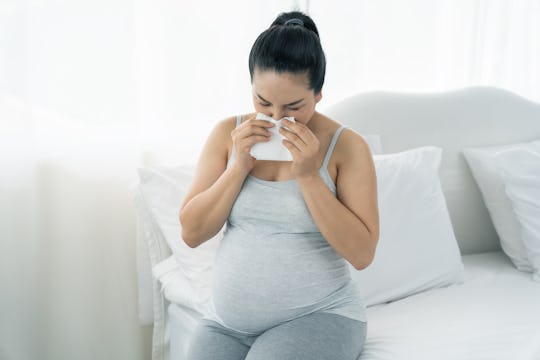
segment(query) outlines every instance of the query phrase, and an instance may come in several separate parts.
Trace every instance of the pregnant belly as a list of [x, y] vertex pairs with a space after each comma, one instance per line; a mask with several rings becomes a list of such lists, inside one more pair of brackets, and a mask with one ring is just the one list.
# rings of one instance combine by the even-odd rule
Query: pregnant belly
[[276, 234], [266, 237], [235, 234], [229, 233], [223, 238], [215, 260], [213, 287], [213, 301], [218, 314], [225, 324], [239, 331], [256, 333], [286, 321], [332, 305], [332, 295], [349, 281], [349, 272], [344, 259], [333, 250], [320, 234], [306, 234], [291, 236], [291, 234]]

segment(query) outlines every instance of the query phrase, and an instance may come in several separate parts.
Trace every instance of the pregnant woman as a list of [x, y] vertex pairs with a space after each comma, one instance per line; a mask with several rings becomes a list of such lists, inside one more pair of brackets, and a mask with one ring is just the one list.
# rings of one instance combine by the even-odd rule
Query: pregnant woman
[[[189, 351], [188, 360], [218, 360], [357, 359], [362, 351], [367, 331], [366, 309], [359, 288], [351, 281], [348, 263], [358, 270], [366, 268], [373, 260], [379, 236], [376, 178], [372, 157], [366, 141], [357, 133], [315, 110], [316, 105], [321, 99], [326, 63], [317, 28], [311, 18], [301, 12], [281, 13], [256, 40], [249, 55], [254, 112], [230, 117], [217, 123], [203, 147], [192, 184], [181, 206], [182, 239], [191, 247], [196, 247], [214, 236], [227, 224], [215, 260], [211, 311], [202, 318], [194, 334]], [[290, 153], [293, 161], [258, 160], [251, 155], [251, 148], [256, 144], [268, 142], [275, 134], [268, 129], [278, 125], [282, 144]], [[280, 122], [256, 119], [257, 112]]]

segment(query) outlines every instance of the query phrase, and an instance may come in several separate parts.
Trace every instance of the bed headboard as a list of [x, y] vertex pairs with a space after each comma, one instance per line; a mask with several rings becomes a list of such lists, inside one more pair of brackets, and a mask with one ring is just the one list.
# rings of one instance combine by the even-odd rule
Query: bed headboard
[[482, 199], [481, 194], [460, 150], [465, 147], [499, 145], [530, 141], [540, 139], [540, 105], [505, 90], [489, 87], [470, 87], [453, 91], [434, 93], [411, 93], [377, 92], [362, 93], [343, 100], [326, 108], [322, 112], [337, 121], [352, 128], [360, 134], [380, 134], [383, 153], [398, 152], [415, 147], [431, 145], [441, 147], [443, 151], [441, 166], [439, 173], [455, 234], [462, 254], [476, 253], [500, 249], [499, 240]]

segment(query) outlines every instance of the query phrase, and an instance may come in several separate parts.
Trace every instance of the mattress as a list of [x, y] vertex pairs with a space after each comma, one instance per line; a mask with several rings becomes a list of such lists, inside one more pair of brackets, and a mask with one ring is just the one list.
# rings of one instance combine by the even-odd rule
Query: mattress
[[[364, 350], [358, 360], [441, 359], [509, 359], [540, 360], [540, 284], [533, 282], [530, 274], [516, 270], [503, 252], [493, 252], [462, 256], [465, 269], [465, 283], [432, 290], [411, 296], [394, 302], [368, 307], [368, 332]], [[201, 316], [199, 312], [186, 306], [172, 303], [168, 308], [168, 322], [170, 333], [170, 359], [184, 360], [194, 328]]]

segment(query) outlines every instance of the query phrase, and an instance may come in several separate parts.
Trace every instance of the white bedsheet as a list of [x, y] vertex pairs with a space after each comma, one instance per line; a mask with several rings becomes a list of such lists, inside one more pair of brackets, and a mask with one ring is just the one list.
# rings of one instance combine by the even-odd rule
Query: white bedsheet
[[[359, 360], [441, 359], [540, 360], [540, 285], [532, 281], [530, 274], [517, 271], [502, 251], [463, 256], [465, 271], [465, 283], [422, 293], [391, 303], [368, 307], [368, 333], [364, 350]], [[200, 317], [200, 313], [172, 303], [168, 310], [171, 345], [171, 359], [180, 360], [184, 359], [194, 326]]]
[[390, 359], [519, 359], [536, 360], [540, 359], [540, 286], [532, 281], [530, 274], [517, 271], [503, 252], [493, 252], [463, 256], [466, 277], [464, 283], [446, 288], [429, 291], [392, 303], [370, 307], [368, 311], [368, 336], [361, 360]]

